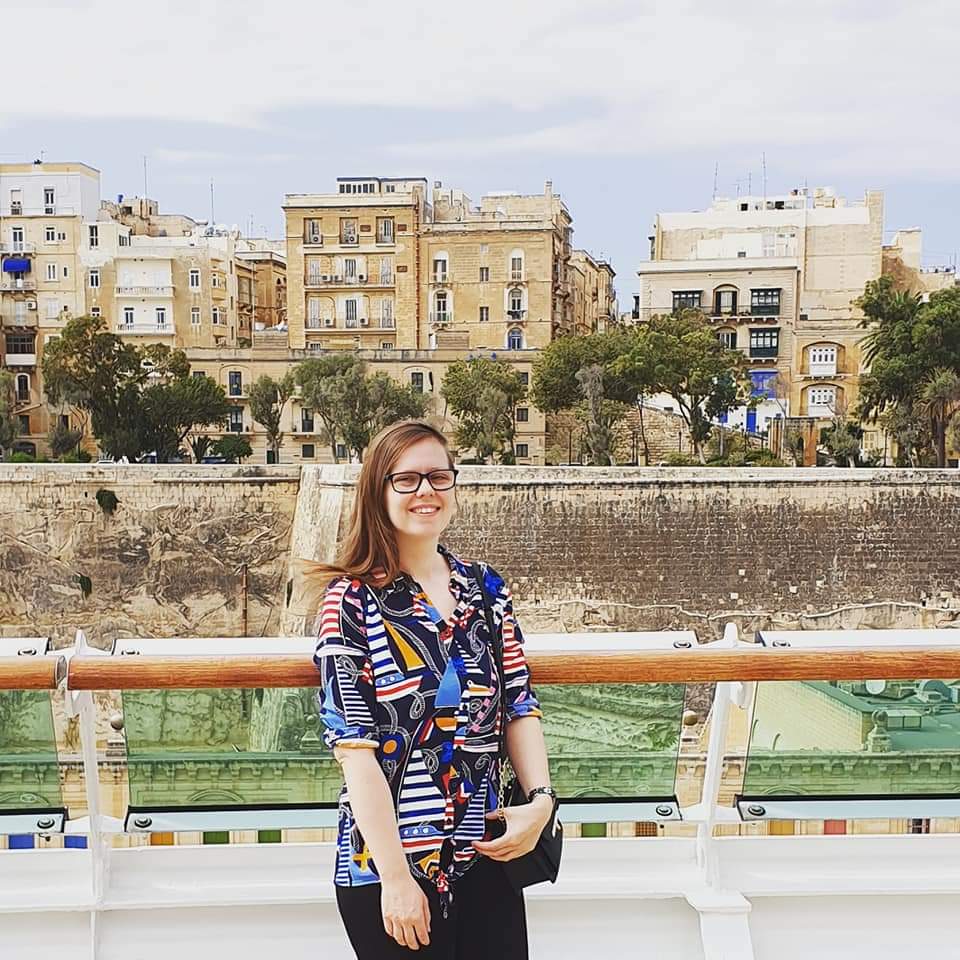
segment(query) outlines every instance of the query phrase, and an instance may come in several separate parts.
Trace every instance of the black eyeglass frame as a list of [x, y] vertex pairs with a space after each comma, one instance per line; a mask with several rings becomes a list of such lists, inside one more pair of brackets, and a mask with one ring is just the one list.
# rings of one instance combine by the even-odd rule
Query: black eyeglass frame
[[[389, 482], [394, 491], [399, 494], [406, 495], [417, 494], [425, 480], [435, 492], [443, 492], [452, 489], [456, 486], [457, 478], [459, 471], [454, 468], [442, 468], [423, 473], [416, 471], [408, 470], [390, 474], [384, 478], [385, 482]], [[394, 478], [403, 475], [417, 475], [420, 479], [415, 489], [411, 490], [398, 490], [394, 482]], [[436, 487], [430, 478], [432, 474], [439, 473], [449, 473], [453, 473], [453, 482], [447, 487]]]

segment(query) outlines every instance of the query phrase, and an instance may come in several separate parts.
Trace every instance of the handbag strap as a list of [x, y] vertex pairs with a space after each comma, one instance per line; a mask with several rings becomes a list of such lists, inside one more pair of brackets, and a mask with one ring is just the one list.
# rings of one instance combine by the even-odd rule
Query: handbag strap
[[486, 589], [483, 571], [479, 563], [473, 562], [471, 570], [480, 590], [485, 617], [493, 648], [493, 658], [497, 672], [500, 700], [500, 723], [498, 753], [500, 764], [500, 805], [502, 809], [504, 788], [503, 779], [503, 768], [506, 758], [506, 730], [507, 726], [506, 705], [506, 689], [503, 662], [503, 641], [502, 632], [496, 629], [491, 600]]

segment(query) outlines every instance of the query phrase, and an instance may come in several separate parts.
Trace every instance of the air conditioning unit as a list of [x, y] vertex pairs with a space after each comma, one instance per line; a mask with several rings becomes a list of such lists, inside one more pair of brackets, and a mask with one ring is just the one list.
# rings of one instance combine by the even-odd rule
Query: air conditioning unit
[[322, 242], [320, 234], [311, 234], [309, 237], [309, 242], [311, 243], [318, 244]]
[[45, 205], [44, 210], [45, 215], [51, 215], [55, 214], [55, 206]]
[[340, 275], [333, 275], [332, 280], [335, 282], [341, 282], [342, 280], [342, 276]]
[[363, 327], [369, 326], [369, 322], [367, 318], [360, 318], [359, 321], [359, 325]]
[[37, 311], [37, 300], [26, 300], [26, 309], [29, 311]]
[[334, 318], [329, 317], [325, 318], [323, 322], [325, 327], [334, 327], [335, 323]]
[[327, 274], [322, 274], [319, 279], [323, 282], [330, 282], [331, 278], [331, 275]]
[[365, 283], [367, 278], [366, 275], [361, 273], [362, 274], [358, 274], [357, 278], [358, 282]]

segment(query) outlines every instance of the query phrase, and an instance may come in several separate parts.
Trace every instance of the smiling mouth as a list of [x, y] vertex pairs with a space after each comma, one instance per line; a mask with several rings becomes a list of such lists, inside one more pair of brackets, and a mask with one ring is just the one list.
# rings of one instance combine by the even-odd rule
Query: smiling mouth
[[439, 512], [440, 507], [417, 507], [411, 509], [411, 512], [418, 515], [427, 516], [432, 515]]

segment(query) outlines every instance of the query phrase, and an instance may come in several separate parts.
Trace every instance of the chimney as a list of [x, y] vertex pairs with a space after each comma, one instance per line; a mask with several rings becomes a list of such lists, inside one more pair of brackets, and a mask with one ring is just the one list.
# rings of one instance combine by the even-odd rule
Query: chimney
[[546, 180], [545, 182], [544, 193], [547, 198], [552, 198], [553, 193], [552, 188], [552, 180]]

